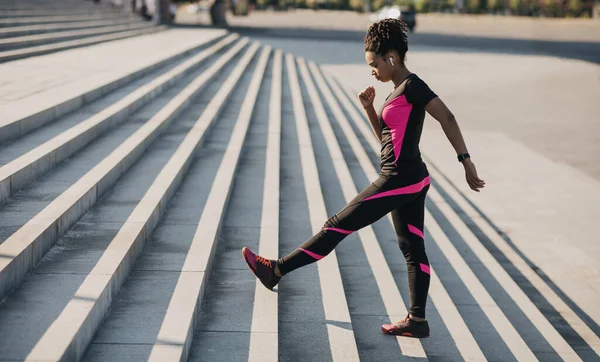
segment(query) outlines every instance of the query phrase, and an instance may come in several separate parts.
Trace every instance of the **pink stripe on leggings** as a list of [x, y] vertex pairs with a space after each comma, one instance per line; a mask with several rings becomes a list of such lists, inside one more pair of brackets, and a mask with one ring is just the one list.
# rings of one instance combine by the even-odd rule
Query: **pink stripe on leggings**
[[410, 194], [419, 192], [428, 185], [430, 184], [430, 176], [428, 176], [421, 181], [415, 184], [396, 189], [379, 193], [363, 199], [363, 201], [379, 198], [399, 195], [406, 194]]
[[423, 272], [430, 275], [430, 267], [428, 265], [421, 263], [420, 262], [420, 267]]
[[325, 230], [330, 230], [338, 232], [344, 234], [349, 235], [354, 232], [353, 231], [345, 230], [337, 228], [322, 228]]
[[412, 225], [408, 224], [408, 228], [410, 232], [418, 236], [419, 236], [424, 239], [424, 235], [422, 231], [418, 228]]
[[324, 258], [325, 257], [311, 252], [307, 250], [300, 248], [298, 248], [310, 256], [317, 260]]

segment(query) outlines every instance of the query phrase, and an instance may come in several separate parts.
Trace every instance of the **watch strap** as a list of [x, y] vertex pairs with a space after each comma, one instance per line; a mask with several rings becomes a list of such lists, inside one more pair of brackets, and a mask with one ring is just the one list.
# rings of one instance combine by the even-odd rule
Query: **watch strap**
[[462, 153], [464, 154], [459, 154], [457, 157], [457, 158], [459, 162], [463, 162], [465, 159], [470, 158], [470, 154], [468, 153]]

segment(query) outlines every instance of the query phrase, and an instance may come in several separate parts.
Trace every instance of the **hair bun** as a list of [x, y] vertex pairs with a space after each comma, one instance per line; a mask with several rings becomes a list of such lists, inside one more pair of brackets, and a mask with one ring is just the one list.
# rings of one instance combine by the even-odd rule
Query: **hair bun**
[[375, 54], [384, 55], [391, 50], [396, 50], [403, 60], [408, 49], [407, 38], [408, 27], [405, 22], [399, 19], [389, 18], [391, 19], [384, 19], [372, 24], [368, 29], [364, 40], [365, 44], [365, 51], [371, 51], [377, 53]]

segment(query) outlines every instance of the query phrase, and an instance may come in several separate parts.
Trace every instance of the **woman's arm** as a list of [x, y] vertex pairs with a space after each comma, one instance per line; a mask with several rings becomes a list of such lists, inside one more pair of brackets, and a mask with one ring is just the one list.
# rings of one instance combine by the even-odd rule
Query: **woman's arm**
[[373, 130], [377, 138], [381, 143], [381, 137], [382, 129], [378, 117], [377, 113], [374, 108], [373, 104], [375, 96], [375, 89], [373, 86], [369, 86], [358, 95], [360, 101], [367, 114]]
[[[452, 113], [442, 101], [439, 97], [433, 99], [426, 105], [425, 110], [440, 123], [443, 130], [446, 136], [455, 150], [457, 154], [463, 154], [468, 152], [465, 142], [456, 119]], [[469, 157], [462, 162], [465, 169], [467, 182], [472, 190], [479, 192], [478, 188], [484, 188], [485, 182], [478, 177], [475, 166]]]
[[382, 130], [381, 125], [379, 121], [377, 113], [373, 105], [371, 103], [371, 105], [365, 108], [368, 118], [371, 124], [371, 126], [378, 140], [381, 142], [381, 136]]

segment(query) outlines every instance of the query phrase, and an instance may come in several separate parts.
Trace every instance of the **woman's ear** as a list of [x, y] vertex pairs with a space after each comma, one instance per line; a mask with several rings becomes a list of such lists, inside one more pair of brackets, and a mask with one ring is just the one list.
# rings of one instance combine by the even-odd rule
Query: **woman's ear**
[[394, 52], [388, 52], [387, 54], [386, 52], [385, 59], [384, 57], [385, 62], [390, 63], [392, 66], [396, 64], [397, 62], [395, 57], [393, 53]]

